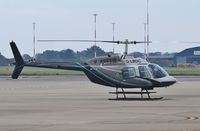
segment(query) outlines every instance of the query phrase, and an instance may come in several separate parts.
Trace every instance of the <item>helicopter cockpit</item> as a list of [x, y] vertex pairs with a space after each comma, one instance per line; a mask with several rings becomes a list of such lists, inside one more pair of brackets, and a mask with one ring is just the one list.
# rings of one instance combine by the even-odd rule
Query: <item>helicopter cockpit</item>
[[168, 86], [173, 84], [176, 83], [176, 79], [168, 74], [163, 68], [156, 64], [152, 63], [148, 63], [148, 64], [141, 65], [137, 65], [125, 67], [122, 70], [122, 77], [123, 81], [130, 81], [128, 82], [134, 81], [134, 78], [138, 77], [158, 82], [159, 84], [153, 86], [159, 87]]
[[150, 78], [157, 79], [162, 78], [168, 76], [168, 74], [163, 68], [156, 64], [151, 63], [147, 65], [140, 65], [132, 67], [125, 67], [122, 69], [122, 73], [123, 79], [129, 79], [133, 78], [137, 76], [144, 78]]
[[155, 77], [155, 79], [164, 77], [168, 76], [168, 74], [163, 68], [156, 64], [149, 64], [148, 66], [153, 77], [154, 79]]

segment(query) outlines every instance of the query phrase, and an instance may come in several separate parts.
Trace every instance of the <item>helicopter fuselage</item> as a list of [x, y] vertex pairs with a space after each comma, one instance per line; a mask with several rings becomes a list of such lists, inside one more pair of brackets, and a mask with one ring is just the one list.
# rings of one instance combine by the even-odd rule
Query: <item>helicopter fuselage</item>
[[84, 65], [78, 64], [80, 65], [82, 69], [90, 80], [95, 83], [107, 86], [115, 87], [128, 88], [140, 88], [149, 90], [154, 88], [157, 87], [166, 87], [176, 83], [176, 79], [173, 77], [168, 75], [168, 73], [161, 67], [156, 64], [150, 63], [145, 60], [140, 58], [136, 58], [129, 56], [124, 57], [119, 55], [115, 55], [111, 56], [107, 56], [94, 58], [83, 64]]

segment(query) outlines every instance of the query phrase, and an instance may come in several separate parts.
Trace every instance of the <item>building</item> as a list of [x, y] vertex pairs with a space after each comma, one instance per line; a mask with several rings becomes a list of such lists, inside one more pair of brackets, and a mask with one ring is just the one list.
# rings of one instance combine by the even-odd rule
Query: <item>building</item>
[[163, 67], [170, 67], [174, 66], [174, 65], [173, 61], [174, 57], [173, 55], [168, 55], [170, 56], [161, 55], [163, 56], [151, 56], [150, 55], [149, 60], [151, 63], [155, 63]]
[[200, 47], [192, 47], [194, 48], [189, 48], [184, 50], [179, 53], [177, 53], [174, 57], [174, 62], [175, 66], [187, 66], [191, 67], [200, 66]]

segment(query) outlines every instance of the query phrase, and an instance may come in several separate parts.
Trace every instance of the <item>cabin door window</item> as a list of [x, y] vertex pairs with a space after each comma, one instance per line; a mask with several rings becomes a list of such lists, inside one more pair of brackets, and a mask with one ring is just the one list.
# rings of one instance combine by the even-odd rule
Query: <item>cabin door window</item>
[[140, 77], [145, 78], [150, 78], [150, 75], [148, 69], [147, 70], [146, 66], [140, 66], [138, 67], [139, 71]]
[[135, 77], [136, 76], [135, 69], [134, 67], [130, 67], [130, 69], [128, 66], [126, 69], [125, 67], [122, 71], [123, 80], [124, 79], [130, 79]]

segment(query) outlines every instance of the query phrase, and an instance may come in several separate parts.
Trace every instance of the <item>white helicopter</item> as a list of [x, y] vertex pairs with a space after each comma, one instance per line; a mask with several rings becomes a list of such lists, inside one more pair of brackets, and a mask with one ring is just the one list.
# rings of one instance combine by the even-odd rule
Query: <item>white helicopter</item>
[[[12, 79], [17, 79], [21, 72], [24, 66], [35, 67], [48, 68], [68, 70], [74, 70], [83, 71], [90, 81], [94, 83], [114, 88], [117, 90], [115, 92], [109, 92], [112, 94], [116, 94], [116, 100], [128, 100], [126, 94], [140, 94], [142, 100], [153, 100], [162, 99], [162, 97], [156, 98], [151, 98], [150, 95], [152, 93], [157, 93], [148, 91], [157, 88], [167, 87], [172, 85], [176, 83], [176, 79], [168, 74], [163, 68], [156, 64], [148, 62], [147, 60], [140, 58], [136, 58], [127, 55], [128, 51], [128, 44], [146, 43], [147, 42], [133, 41], [127, 41], [129, 40], [121, 41], [104, 41], [82, 40], [37, 40], [40, 42], [98, 42], [103, 42], [110, 43], [125, 44], [125, 50], [124, 55], [116, 54], [105, 56], [96, 57], [84, 62], [85, 63], [74, 62], [73, 64], [61, 63], [55, 63], [57, 62], [51, 63], [43, 62], [35, 60], [24, 61], [16, 45], [13, 41], [10, 44], [16, 62], [15, 64], [15, 68], [12, 74]], [[134, 89], [138, 88], [141, 90], [137, 92], [128, 91], [124, 91], [125, 88], [130, 89]], [[147, 98], [143, 98], [143, 94], [147, 94], [148, 96]], [[123, 97], [119, 97], [119, 93], [123, 95]], [[120, 87], [122, 91], [118, 90]]]

